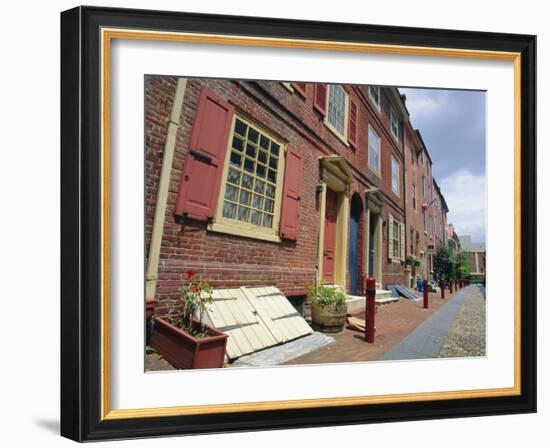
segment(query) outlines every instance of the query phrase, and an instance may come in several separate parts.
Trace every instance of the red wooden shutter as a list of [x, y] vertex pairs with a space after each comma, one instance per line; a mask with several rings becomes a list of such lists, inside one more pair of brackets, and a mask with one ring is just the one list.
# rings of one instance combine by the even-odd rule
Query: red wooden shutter
[[348, 140], [351, 146], [355, 148], [357, 144], [357, 133], [358, 111], [357, 105], [350, 97], [349, 106], [349, 113], [348, 136]]
[[316, 110], [317, 110], [324, 115], [326, 115], [327, 95], [327, 84], [316, 84], [315, 89], [314, 106]]
[[201, 93], [192, 131], [189, 151], [186, 158], [175, 211], [175, 215], [183, 215], [196, 220], [205, 221], [214, 216], [218, 198], [234, 108], [226, 101], [207, 88], [203, 88]]
[[299, 212], [301, 189], [301, 183], [303, 168], [303, 160], [301, 155], [290, 147], [286, 153], [286, 158], [284, 178], [284, 183], [280, 227], [280, 234], [281, 238], [292, 240], [296, 240], [298, 232]]
[[293, 88], [300, 94], [305, 97], [306, 93], [306, 83], [301, 83], [296, 82], [292, 83]]

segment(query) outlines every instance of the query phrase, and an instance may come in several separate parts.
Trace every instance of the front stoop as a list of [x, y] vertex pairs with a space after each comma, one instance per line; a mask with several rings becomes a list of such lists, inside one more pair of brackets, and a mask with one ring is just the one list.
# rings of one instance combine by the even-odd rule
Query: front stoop
[[[348, 308], [348, 314], [356, 314], [364, 311], [366, 298], [364, 296], [348, 295], [347, 294], [348, 300], [347, 299]], [[382, 289], [377, 289], [376, 292], [375, 301], [376, 305], [384, 305], [389, 303], [396, 302], [399, 300], [397, 297], [392, 297], [391, 291]]]

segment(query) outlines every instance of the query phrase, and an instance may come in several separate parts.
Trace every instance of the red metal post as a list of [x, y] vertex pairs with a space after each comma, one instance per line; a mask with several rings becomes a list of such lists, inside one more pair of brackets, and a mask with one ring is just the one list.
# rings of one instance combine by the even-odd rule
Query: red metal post
[[445, 299], [445, 284], [443, 280], [440, 280], [441, 299]]
[[376, 285], [375, 278], [371, 277], [367, 277], [366, 302], [365, 330], [365, 341], [368, 343], [374, 343], [375, 333], [375, 303]]
[[424, 309], [428, 309], [429, 305], [428, 300], [428, 281], [429, 280], [425, 279], [423, 281], [423, 307]]

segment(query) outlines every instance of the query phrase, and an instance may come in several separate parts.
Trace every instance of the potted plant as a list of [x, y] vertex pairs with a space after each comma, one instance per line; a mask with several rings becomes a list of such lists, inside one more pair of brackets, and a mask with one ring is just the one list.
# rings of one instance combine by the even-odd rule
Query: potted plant
[[308, 288], [312, 306], [312, 322], [315, 327], [325, 332], [337, 332], [342, 331], [346, 321], [347, 313], [347, 298], [345, 292], [339, 289], [322, 285], [312, 286]]
[[172, 306], [167, 315], [163, 317], [155, 317], [151, 343], [154, 349], [164, 357], [176, 368], [185, 369], [218, 368], [223, 366], [227, 340], [228, 336], [214, 328], [207, 325], [203, 321], [204, 313], [208, 308], [208, 304], [212, 302], [212, 287], [192, 271], [187, 271], [187, 279], [180, 289], [180, 304]]

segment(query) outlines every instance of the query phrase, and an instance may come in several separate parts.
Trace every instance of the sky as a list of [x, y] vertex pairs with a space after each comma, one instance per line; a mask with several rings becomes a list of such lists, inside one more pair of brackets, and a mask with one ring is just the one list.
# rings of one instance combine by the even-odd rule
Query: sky
[[485, 211], [486, 207], [485, 190], [485, 133], [486, 117], [485, 92], [452, 90], [400, 88], [400, 92], [406, 94], [406, 103], [412, 125], [419, 130], [433, 161], [433, 174], [441, 189], [450, 210], [447, 217], [448, 223], [452, 223], [458, 235], [471, 235], [474, 242], [485, 242]]

